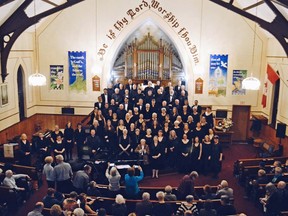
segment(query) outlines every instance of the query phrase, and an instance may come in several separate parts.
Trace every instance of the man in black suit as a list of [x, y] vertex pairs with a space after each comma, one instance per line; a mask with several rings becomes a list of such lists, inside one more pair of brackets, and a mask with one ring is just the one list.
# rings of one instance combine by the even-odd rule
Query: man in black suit
[[126, 84], [125, 89], [128, 89], [129, 91], [129, 92], [133, 90], [133, 83], [131, 79], [129, 79], [128, 82], [128, 84]]
[[137, 216], [153, 215], [152, 214], [152, 207], [153, 207], [151, 202], [150, 199], [150, 194], [146, 192], [144, 192], [142, 196], [142, 201], [137, 203], [136, 206], [135, 211]]
[[112, 99], [116, 100], [115, 101], [115, 104], [118, 105], [121, 103], [122, 103], [122, 99], [123, 99], [119, 92], [119, 90], [120, 89], [116, 88], [114, 94], [112, 94]]
[[119, 107], [116, 112], [117, 114], [118, 119], [120, 120], [120, 119], [124, 120], [125, 118], [126, 113], [127, 113], [124, 108], [124, 105], [122, 104], [120, 104]]
[[102, 102], [103, 106], [106, 102], [107, 103], [109, 104], [111, 100], [111, 95], [109, 95], [108, 90], [107, 88], [104, 88], [104, 90], [102, 94], [101, 93]]
[[129, 110], [132, 110], [133, 106], [130, 102], [128, 97], [125, 97], [124, 100], [123, 107], [124, 105], [124, 109], [127, 113]]
[[174, 91], [176, 95], [180, 95], [181, 91], [181, 88], [182, 82], [183, 81], [179, 80], [177, 85], [174, 87]]
[[172, 108], [173, 105], [176, 98], [176, 97], [175, 93], [173, 89], [170, 89], [169, 94], [166, 96], [166, 100], [168, 104], [168, 106]]
[[94, 104], [94, 108], [96, 108], [96, 107], [101, 110], [104, 108], [104, 104], [103, 103], [102, 98], [100, 95], [98, 98], [98, 102], [95, 102]]
[[194, 106], [195, 108], [196, 106], [197, 112], [200, 116], [202, 112], [202, 108], [199, 104], [198, 106], [198, 100], [195, 100], [193, 106], [192, 107], [192, 111]]

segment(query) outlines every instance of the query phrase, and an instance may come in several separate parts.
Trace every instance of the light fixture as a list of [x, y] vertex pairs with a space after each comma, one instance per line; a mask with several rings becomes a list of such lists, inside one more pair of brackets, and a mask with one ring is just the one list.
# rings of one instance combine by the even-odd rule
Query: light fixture
[[[36, 36], [37, 38], [36, 25], [37, 22], [35, 22], [34, 27], [34, 34], [35, 52], [35, 64], [36, 70], [33, 74], [29, 76], [28, 81], [29, 85], [34, 86], [45, 86], [46, 84], [46, 77], [40, 73], [38, 71], [38, 58], [37, 45]], [[34, 18], [36, 15], [36, 0], [34, 0]]]
[[[253, 77], [254, 63], [254, 53], [255, 49], [256, 31], [256, 22], [254, 22], [254, 31], [253, 46], [252, 57], [251, 72], [251, 76], [246, 78], [242, 81], [242, 88], [248, 90], [259, 90], [260, 86], [260, 80], [255, 77]], [[256, 12], [255, 16], [257, 16], [257, 6], [256, 8]]]

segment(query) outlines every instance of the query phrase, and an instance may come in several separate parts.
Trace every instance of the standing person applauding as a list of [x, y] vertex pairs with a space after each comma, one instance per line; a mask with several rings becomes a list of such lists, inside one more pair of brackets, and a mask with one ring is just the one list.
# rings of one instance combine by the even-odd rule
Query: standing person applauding
[[[144, 174], [141, 166], [136, 166], [132, 167], [127, 170], [127, 175], [126, 173], [125, 178], [126, 192], [127, 198], [131, 198], [133, 199], [138, 197], [140, 190], [138, 184], [138, 182], [142, 180], [144, 176]], [[135, 176], [135, 170], [137, 167], [140, 172], [140, 174], [139, 176]]]

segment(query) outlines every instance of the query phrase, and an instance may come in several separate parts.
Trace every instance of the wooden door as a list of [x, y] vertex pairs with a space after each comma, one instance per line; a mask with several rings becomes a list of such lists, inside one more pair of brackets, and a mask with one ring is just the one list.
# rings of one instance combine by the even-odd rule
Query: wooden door
[[248, 137], [249, 124], [250, 114], [250, 106], [240, 105], [233, 105], [232, 116], [233, 125], [232, 130], [234, 131], [233, 138], [234, 141], [246, 141]]

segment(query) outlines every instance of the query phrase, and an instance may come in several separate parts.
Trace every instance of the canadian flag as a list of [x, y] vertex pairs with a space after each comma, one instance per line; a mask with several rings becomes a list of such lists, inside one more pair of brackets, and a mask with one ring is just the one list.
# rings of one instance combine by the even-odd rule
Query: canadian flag
[[261, 105], [262, 103], [263, 108], [265, 108], [267, 103], [267, 97], [268, 87], [268, 83], [267, 74], [265, 80], [263, 87], [263, 91]]

